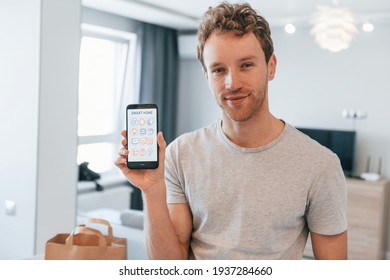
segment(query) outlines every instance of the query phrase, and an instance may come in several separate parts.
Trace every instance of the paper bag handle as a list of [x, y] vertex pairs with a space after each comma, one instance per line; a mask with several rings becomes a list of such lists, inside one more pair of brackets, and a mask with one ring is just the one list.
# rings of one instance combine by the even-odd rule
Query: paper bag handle
[[84, 224], [82, 224], [78, 226], [73, 230], [72, 234], [77, 234], [82, 233], [86, 234], [95, 235], [99, 237], [104, 237], [104, 236], [99, 230], [95, 229], [89, 227]]
[[[105, 238], [103, 234], [99, 231], [95, 229], [91, 228], [88, 227], [84, 225], [79, 225], [81, 226], [76, 227], [73, 231], [67, 238], [65, 242], [68, 245], [72, 245], [73, 243], [73, 239], [74, 235], [81, 233], [84, 234], [94, 235], [99, 237], [99, 247], [106, 247], [107, 245], [106, 239]], [[107, 244], [110, 245], [112, 244]]]
[[113, 232], [111, 224], [106, 220], [99, 218], [88, 218], [86, 222], [86, 224], [90, 223], [101, 224], [107, 226], [108, 230], [108, 235], [111, 240], [113, 236]]

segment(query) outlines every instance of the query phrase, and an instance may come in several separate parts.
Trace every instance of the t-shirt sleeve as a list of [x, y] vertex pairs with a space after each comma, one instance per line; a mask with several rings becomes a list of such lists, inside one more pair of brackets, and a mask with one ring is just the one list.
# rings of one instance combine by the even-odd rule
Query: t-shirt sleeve
[[177, 143], [174, 141], [168, 146], [166, 151], [165, 166], [165, 179], [167, 195], [167, 203], [188, 203], [185, 194], [183, 181], [180, 177], [179, 173]]
[[335, 235], [344, 232], [347, 228], [346, 208], [347, 200], [347, 190], [345, 177], [338, 158], [335, 154], [330, 160], [322, 175], [317, 180], [309, 191], [309, 202], [306, 215], [309, 230], [319, 234], [328, 235]]

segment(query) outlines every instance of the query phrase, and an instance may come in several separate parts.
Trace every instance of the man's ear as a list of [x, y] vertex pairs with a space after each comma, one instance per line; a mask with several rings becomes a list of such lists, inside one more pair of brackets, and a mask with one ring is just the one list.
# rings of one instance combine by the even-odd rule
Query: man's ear
[[276, 70], [277, 60], [275, 54], [272, 54], [268, 62], [268, 66], [267, 64], [268, 70], [268, 80], [270, 81], [274, 79]]

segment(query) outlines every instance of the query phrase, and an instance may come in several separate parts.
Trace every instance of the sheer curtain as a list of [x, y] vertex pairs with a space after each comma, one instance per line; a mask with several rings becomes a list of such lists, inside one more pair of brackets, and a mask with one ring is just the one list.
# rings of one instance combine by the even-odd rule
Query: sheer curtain
[[141, 44], [141, 66], [140, 89], [140, 95], [139, 97], [140, 103], [156, 103], [159, 108], [159, 128], [164, 134], [165, 139], [169, 144], [176, 136], [177, 99], [177, 91], [179, 59], [177, 37], [177, 32], [178, 31], [146, 23], [143, 24], [140, 36]]

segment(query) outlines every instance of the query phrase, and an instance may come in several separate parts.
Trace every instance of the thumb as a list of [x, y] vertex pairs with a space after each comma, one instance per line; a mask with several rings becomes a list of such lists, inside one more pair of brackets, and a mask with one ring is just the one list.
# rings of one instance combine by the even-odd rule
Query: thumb
[[165, 153], [166, 147], [167, 145], [162, 132], [160, 131], [157, 136], [157, 140], [159, 148], [159, 156], [160, 162], [164, 162], [165, 158]]

